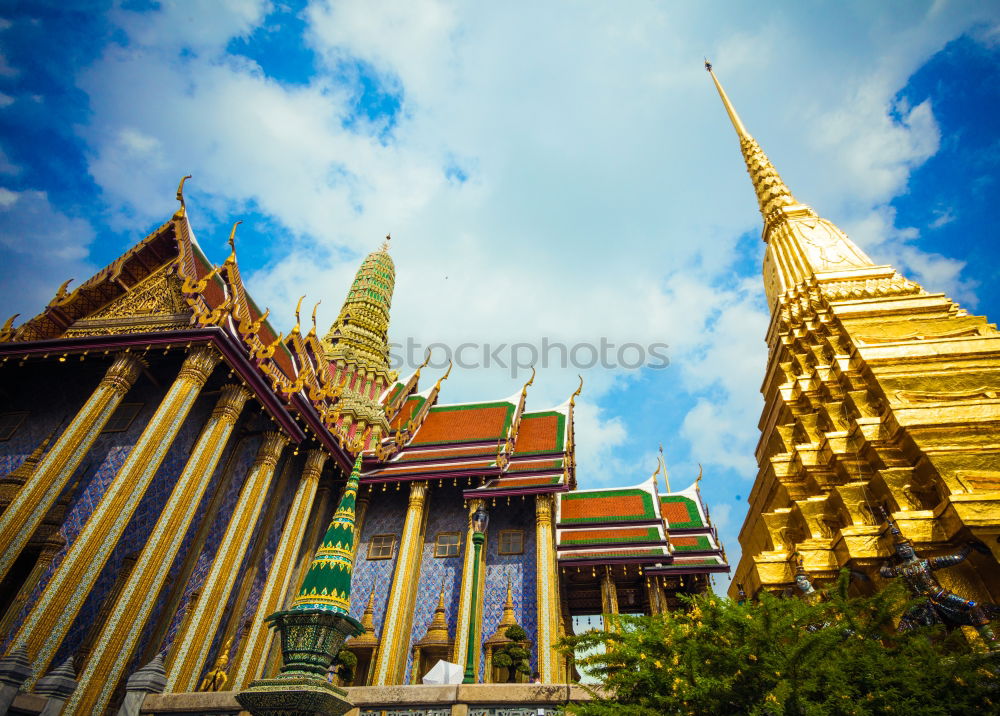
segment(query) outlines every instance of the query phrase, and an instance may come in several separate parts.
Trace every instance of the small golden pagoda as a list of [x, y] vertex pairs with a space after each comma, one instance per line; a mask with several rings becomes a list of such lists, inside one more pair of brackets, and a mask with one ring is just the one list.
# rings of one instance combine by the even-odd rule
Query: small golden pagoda
[[973, 539], [987, 544], [987, 554], [972, 553], [962, 564], [939, 573], [943, 585], [970, 599], [995, 602], [1000, 598], [1000, 437], [1000, 334], [984, 317], [972, 316], [942, 293], [931, 293], [886, 265], [877, 265], [836, 226], [797, 200], [741, 121], [710, 66], [706, 64], [738, 136], [763, 218], [766, 250], [762, 274], [772, 319], [766, 337], [770, 353], [762, 389], [765, 402], [757, 451], [759, 471], [749, 498], [750, 507], [739, 537], [743, 552], [730, 592], [784, 589], [794, 582], [796, 552], [813, 579], [832, 579], [843, 566], [863, 572], [879, 585], [878, 567], [892, 553], [893, 542], [883, 509], [922, 556], [939, 555]]

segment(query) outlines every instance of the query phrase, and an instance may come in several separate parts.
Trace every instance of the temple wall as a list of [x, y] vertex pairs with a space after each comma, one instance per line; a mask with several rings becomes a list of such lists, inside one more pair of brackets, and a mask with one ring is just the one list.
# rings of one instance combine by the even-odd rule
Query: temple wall
[[[101, 373], [96, 371], [93, 377], [65, 380], [64, 365], [52, 371], [43, 370], [47, 365], [30, 372], [9, 363], [3, 367], [4, 386], [2, 412], [28, 412], [27, 416], [9, 440], [0, 442], [0, 475], [5, 475], [17, 468], [52, 431], [59, 426], [59, 433], [53, 435], [53, 441], [57, 438], [100, 381]], [[132, 401], [131, 394], [126, 399]]]
[[[424, 541], [411, 635], [407, 645], [408, 650], [404, 683], [411, 683], [411, 676], [413, 656], [412, 645], [423, 638], [434, 614], [443, 584], [445, 591], [445, 604], [449, 635], [454, 639], [460, 591], [467, 524], [467, 510], [463, 502], [460, 488], [451, 486], [430, 489], [428, 501], [428, 516]], [[458, 557], [439, 558], [434, 556], [436, 536], [442, 532], [458, 532], [462, 541]]]
[[[381, 631], [399, 550], [398, 540], [402, 530], [407, 509], [409, 490], [390, 488], [385, 491], [378, 487], [371, 495], [371, 500], [364, 519], [352, 578], [351, 601], [351, 616], [360, 620], [364, 612], [373, 584], [375, 585], [374, 624], [376, 636], [381, 638]], [[372, 536], [378, 534], [393, 534], [397, 536], [397, 542], [392, 558], [372, 560], [367, 558]], [[339, 493], [334, 500], [339, 500]]]
[[[507, 577], [511, 579], [513, 594], [514, 611], [518, 624], [524, 628], [532, 645], [531, 666], [533, 670], [537, 668], [537, 614], [535, 544], [535, 501], [512, 496], [509, 506], [501, 503], [489, 508], [490, 520], [486, 543], [486, 560], [485, 593], [481, 602], [483, 606], [482, 637], [483, 643], [495, 632], [500, 622], [507, 589]], [[521, 529], [524, 534], [524, 552], [519, 555], [499, 555], [499, 538], [500, 530]], [[480, 658], [480, 680], [484, 679], [485, 649]]]

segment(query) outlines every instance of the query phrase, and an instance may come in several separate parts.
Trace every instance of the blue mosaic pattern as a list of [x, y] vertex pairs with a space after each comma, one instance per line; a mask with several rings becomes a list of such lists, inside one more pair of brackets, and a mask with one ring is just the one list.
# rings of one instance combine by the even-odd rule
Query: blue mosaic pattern
[[[3, 367], [7, 387], [10, 391], [5, 397], [1, 412], [28, 412], [27, 416], [9, 439], [0, 442], [0, 475], [5, 475], [17, 468], [58, 425], [60, 430], [52, 437], [56, 440], [99, 383], [103, 370], [91, 379], [65, 380], [65, 366], [53, 364], [52, 378], [48, 380], [33, 380], [26, 384], [17, 379], [19, 368], [14, 364], [6, 363]], [[131, 403], [137, 401], [131, 393], [124, 399]]]
[[[100, 435], [68, 483], [68, 491], [76, 484], [74, 494], [59, 532], [66, 542], [36, 586], [16, 622], [20, 624], [30, 611], [95, 508], [104, 492], [117, 473], [155, 409], [160, 395], [147, 383], [143, 383], [128, 394], [129, 402], [144, 402], [145, 406], [127, 431]], [[128, 552], [116, 548], [80, 613], [93, 619], [106, 592], [113, 584], [114, 576]], [[74, 626], [63, 645], [73, 643], [77, 645], [82, 636]], [[3, 644], [4, 650], [17, 631], [15, 627]], [[127, 537], [132, 525], [126, 531]], [[65, 658], [58, 654], [56, 658]]]
[[[391, 489], [384, 491], [378, 489], [373, 493], [363, 523], [352, 579], [350, 615], [360, 621], [373, 585], [375, 583], [374, 625], [376, 636], [380, 636], [398, 553], [399, 541], [403, 526], [408, 503], [408, 491]], [[367, 555], [372, 536], [377, 534], [393, 534], [398, 537], [392, 559], [368, 560]], [[338, 492], [336, 500], [340, 497]]]
[[[404, 683], [410, 683], [413, 657], [412, 645], [423, 638], [434, 614], [443, 583], [445, 590], [446, 615], [450, 636], [454, 639], [461, 586], [464, 546], [467, 527], [467, 519], [460, 488], [450, 486], [430, 489], [428, 500], [428, 513], [411, 635], [409, 642]], [[458, 532], [461, 536], [462, 543], [458, 557], [436, 558], [434, 554], [436, 535], [440, 532]]]
[[[194, 404], [119, 541], [88, 597], [55, 658], [57, 663], [71, 655], [78, 647], [88, 631], [95, 622], [102, 604], [117, 580], [120, 571], [127, 557], [141, 552], [187, 460], [214, 402], [211, 398], [200, 398]], [[88, 505], [87, 517], [91, 513], [130, 451], [116, 447], [109, 452], [115, 459], [106, 461], [81, 497], [81, 501]], [[151, 396], [127, 433], [108, 434], [100, 439], [136, 434], [129, 440], [134, 443], [159, 403], [159, 396]], [[65, 535], [72, 529], [74, 539], [84, 524], [83, 520], [67, 519], [63, 529]], [[93, 489], [99, 481], [100, 495]], [[77, 517], [83, 511], [74, 509]], [[111, 464], [115, 465], [113, 470], [107, 469]]]
[[[254, 435], [243, 438], [237, 447], [237, 453], [230, 467], [232, 471], [232, 478], [226, 486], [226, 493], [216, 514], [202, 549], [197, 558], [196, 565], [184, 589], [184, 595], [164, 639], [162, 648], [169, 648], [172, 644], [188, 606], [192, 594], [200, 588], [208, 572], [238, 498], [240, 489], [253, 462], [260, 443], [260, 435]], [[210, 500], [210, 495], [207, 493], [200, 508], [199, 523]], [[195, 523], [190, 532], [192, 537], [197, 527]], [[224, 463], [220, 463], [219, 470], [224, 469]]]
[[[506, 501], [490, 508], [490, 520], [486, 543], [486, 569], [483, 605], [482, 636], [483, 643], [495, 632], [501, 619], [507, 588], [507, 577], [511, 579], [515, 615], [519, 625], [524, 628], [532, 644], [531, 669], [537, 669], [537, 616], [535, 538], [535, 501], [514, 497], [507, 506]], [[519, 529], [524, 531], [524, 552], [519, 555], [502, 555], [498, 553], [500, 530]], [[480, 657], [479, 673], [482, 681], [485, 665], [485, 650]]]

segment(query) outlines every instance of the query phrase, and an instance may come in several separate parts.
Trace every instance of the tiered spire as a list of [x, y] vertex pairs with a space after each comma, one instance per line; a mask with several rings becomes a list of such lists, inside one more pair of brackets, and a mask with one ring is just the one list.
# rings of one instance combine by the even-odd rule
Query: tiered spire
[[766, 221], [769, 214], [777, 207], [794, 205], [798, 203], [770, 161], [757, 142], [747, 131], [721, 84], [714, 73], [711, 63], [706, 60], [705, 67], [711, 76], [739, 138], [742, 152], [756, 192], [760, 210]]
[[344, 438], [351, 441], [355, 435], [364, 435], [361, 445], [362, 450], [377, 446], [388, 432], [388, 420], [378, 398], [397, 376], [389, 367], [388, 327], [395, 275], [393, 262], [388, 252], [389, 239], [388, 235], [382, 246], [365, 258], [355, 277], [338, 317], [322, 340], [326, 355], [331, 365], [335, 381], [345, 385], [341, 403], [341, 415], [337, 427]]
[[362, 460], [360, 453], [345, 487], [345, 491], [320, 546], [304, 579], [302, 587], [291, 608], [295, 610], [305, 610], [318, 609], [337, 612], [345, 615], [349, 615], [351, 582], [353, 566], [353, 545], [355, 522], [355, 505]]
[[334, 363], [342, 362], [355, 365], [362, 369], [389, 373], [388, 333], [390, 308], [394, 287], [394, 264], [388, 252], [389, 240], [388, 235], [382, 246], [365, 258], [357, 273], [337, 318], [323, 340], [329, 360]]
[[754, 138], [749, 134], [710, 65], [706, 59], [705, 66], [712, 78], [740, 141], [741, 150], [752, 182], [764, 222], [763, 240], [768, 244], [764, 266], [765, 287], [771, 307], [787, 291], [798, 288], [814, 278], [820, 282], [861, 283], [870, 289], [873, 284], [864, 281], [876, 281], [878, 290], [914, 292], [914, 287], [896, 274], [889, 266], [877, 267], [865, 253], [831, 222], [818, 216], [812, 208], [798, 202]]

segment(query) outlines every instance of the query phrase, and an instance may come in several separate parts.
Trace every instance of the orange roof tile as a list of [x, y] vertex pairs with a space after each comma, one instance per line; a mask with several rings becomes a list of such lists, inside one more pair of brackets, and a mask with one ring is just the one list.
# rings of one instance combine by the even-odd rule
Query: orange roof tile
[[411, 442], [410, 445], [431, 444], [440, 444], [492, 440], [498, 440], [508, 428], [515, 406], [506, 402], [437, 407], [431, 410]]
[[563, 438], [565, 430], [565, 416], [555, 411], [539, 414], [527, 414], [522, 417], [514, 450], [515, 454], [546, 452], [558, 452], [563, 450]]

